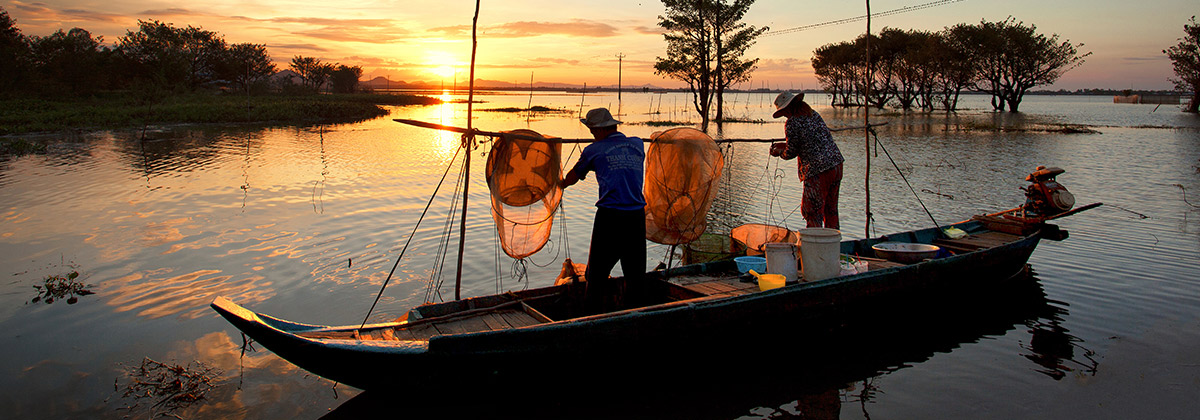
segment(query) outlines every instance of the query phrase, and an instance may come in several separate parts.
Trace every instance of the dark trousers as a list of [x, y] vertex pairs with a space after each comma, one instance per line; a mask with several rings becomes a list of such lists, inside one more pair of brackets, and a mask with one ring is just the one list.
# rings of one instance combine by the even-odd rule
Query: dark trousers
[[[644, 209], [634, 210], [620, 210], [598, 207], [594, 222], [587, 267], [585, 275], [587, 284], [586, 299], [590, 311], [610, 311], [618, 309], [622, 304], [626, 286], [637, 283], [646, 272], [645, 213]], [[622, 285], [609, 277], [612, 270], [619, 261], [625, 280]]]

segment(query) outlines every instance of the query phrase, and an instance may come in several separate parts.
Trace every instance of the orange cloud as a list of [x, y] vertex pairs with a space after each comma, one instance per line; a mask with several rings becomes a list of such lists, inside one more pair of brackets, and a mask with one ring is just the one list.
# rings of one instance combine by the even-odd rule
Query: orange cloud
[[80, 9], [69, 9], [57, 10], [49, 8], [45, 3], [25, 3], [14, 1], [11, 7], [21, 10], [25, 15], [25, 17], [34, 20], [41, 20], [67, 22], [75, 22], [88, 21], [117, 23], [130, 20], [129, 16], [108, 13], [96, 12]]
[[[491, 26], [481, 29], [491, 38], [511, 38], [534, 37], [544, 35], [558, 35], [599, 38], [616, 36], [618, 32], [617, 27], [603, 23], [577, 19], [567, 22], [536, 22], [528, 21], [512, 22]], [[439, 32], [452, 37], [469, 36], [471, 27], [467, 25], [457, 25], [429, 29], [430, 32]]]

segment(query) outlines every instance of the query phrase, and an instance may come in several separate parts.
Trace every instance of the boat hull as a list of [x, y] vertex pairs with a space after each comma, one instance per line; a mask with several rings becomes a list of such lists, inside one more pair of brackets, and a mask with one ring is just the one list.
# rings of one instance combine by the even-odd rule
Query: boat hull
[[[525, 327], [472, 333], [435, 335], [427, 340], [370, 341], [303, 338], [303, 333], [338, 328], [294, 323], [252, 312], [222, 297], [212, 303], [214, 309], [251, 338], [283, 358], [315, 374], [362, 389], [397, 388], [452, 378], [500, 378], [517, 371], [525, 375], [561, 374], [563, 365], [581, 357], [593, 359], [615, 354], [668, 354], [685, 349], [726, 349], [732, 351], [770, 335], [802, 325], [808, 328], [836, 328], [839, 320], [852, 313], [884, 303], [893, 304], [934, 294], [952, 299], [976, 299], [1003, 288], [1021, 273], [1043, 234], [1039, 230], [1009, 243], [938, 259], [813, 282], [793, 284], [771, 290], [728, 297], [685, 300], [607, 314], [549, 322]], [[864, 240], [842, 242], [842, 254], [860, 254], [876, 243], [896, 240], [927, 243], [939, 234], [935, 228]], [[732, 262], [691, 265], [651, 274], [650, 278], [729, 270]], [[980, 228], [975, 221], [957, 225], [977, 232]]]

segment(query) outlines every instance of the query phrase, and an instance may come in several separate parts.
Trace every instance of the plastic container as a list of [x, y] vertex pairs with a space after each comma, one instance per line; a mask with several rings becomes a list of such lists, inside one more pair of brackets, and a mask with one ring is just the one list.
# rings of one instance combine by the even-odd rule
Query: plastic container
[[936, 257], [940, 247], [926, 244], [890, 242], [883, 242], [872, 246], [875, 252], [877, 257], [886, 259], [890, 261], [907, 264], [919, 262]]
[[758, 277], [758, 284], [760, 291], [765, 291], [785, 286], [786, 277], [778, 274], [760, 274]]
[[739, 272], [743, 273], [747, 273], [751, 270], [758, 272], [766, 271], [767, 263], [766, 258], [757, 256], [743, 256], [734, 258]]
[[764, 244], [764, 248], [766, 255], [766, 272], [772, 274], [779, 274], [784, 276], [786, 282], [793, 283], [797, 281], [798, 267], [798, 252], [799, 248], [796, 243], [774, 242]]
[[802, 268], [805, 281], [818, 281], [838, 276], [840, 272], [840, 263], [839, 259], [841, 235], [838, 230], [826, 228], [807, 228], [799, 230], [800, 236]]

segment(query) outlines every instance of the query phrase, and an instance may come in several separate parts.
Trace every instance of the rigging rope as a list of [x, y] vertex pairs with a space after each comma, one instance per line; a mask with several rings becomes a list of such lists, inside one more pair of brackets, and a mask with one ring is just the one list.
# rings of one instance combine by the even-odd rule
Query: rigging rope
[[936, 227], [940, 229], [941, 226], [936, 221], [907, 179], [888, 151], [887, 150], [878, 139], [876, 131], [873, 129], [869, 129], [875, 141], [876, 146], [884, 151], [885, 155], [893, 165], [902, 179]]
[[[466, 173], [469, 169], [465, 159], [463, 164], [460, 168], [450, 207], [447, 213], [447, 217], [439, 243], [439, 248], [434, 259], [434, 267], [432, 268], [430, 280], [425, 295], [425, 301], [430, 302], [435, 294], [441, 301], [440, 291], [444, 281], [443, 272], [445, 265], [445, 260], [448, 255], [450, 244], [451, 235], [453, 230], [455, 213], [458, 207], [459, 191], [465, 181]], [[469, 148], [467, 153], [470, 153]]]
[[428, 211], [441, 186], [453, 165], [454, 161], [457, 159], [459, 150], [456, 150], [456, 154], [452, 158], [447, 166], [446, 170], [431, 196], [405, 244], [394, 265], [389, 273], [371, 307], [367, 313], [360, 327], [364, 326], [376, 306], [394, 273], [403, 257], [403, 256], [416, 233], [419, 227], [421, 222]]
[[913, 6], [908, 6], [881, 12], [854, 17], [840, 19], [807, 25], [765, 32], [762, 37], [781, 35], [827, 26], [837, 25], [857, 22], [865, 20], [871, 17], [880, 17], [893, 15], [956, 3], [965, 0], [939, 0]]

